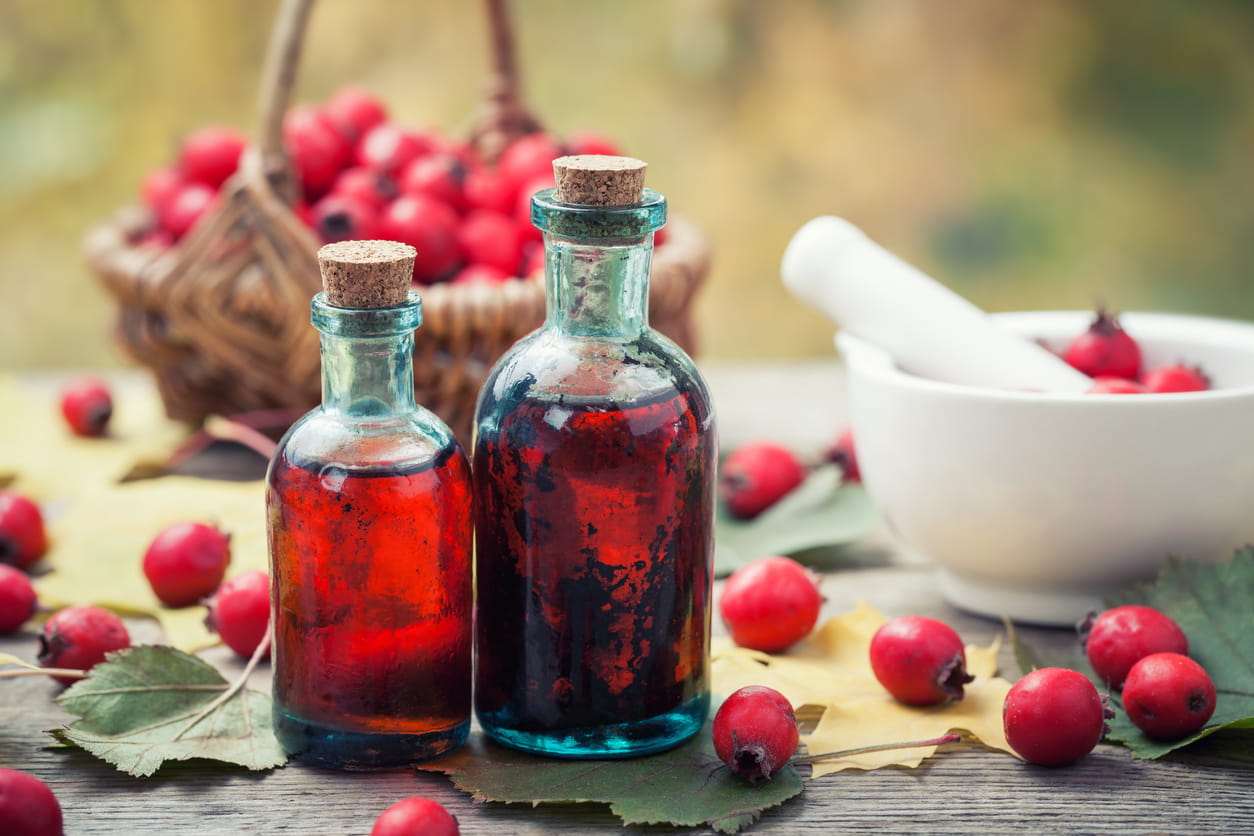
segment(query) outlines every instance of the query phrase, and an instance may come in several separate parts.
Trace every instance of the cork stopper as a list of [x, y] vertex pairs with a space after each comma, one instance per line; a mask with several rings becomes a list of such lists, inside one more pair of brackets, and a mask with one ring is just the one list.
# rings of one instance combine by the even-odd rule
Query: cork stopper
[[379, 308], [397, 306], [405, 303], [411, 286], [416, 252], [412, 246], [392, 241], [369, 240], [365, 241], [346, 241], [328, 244], [322, 247], [317, 254], [327, 302], [335, 307], [350, 308]]
[[577, 155], [557, 158], [553, 162], [557, 190], [556, 194], [558, 201], [571, 204], [605, 206], [627, 206], [641, 203], [642, 199], [646, 163], [637, 159], [618, 156], [590, 155]]

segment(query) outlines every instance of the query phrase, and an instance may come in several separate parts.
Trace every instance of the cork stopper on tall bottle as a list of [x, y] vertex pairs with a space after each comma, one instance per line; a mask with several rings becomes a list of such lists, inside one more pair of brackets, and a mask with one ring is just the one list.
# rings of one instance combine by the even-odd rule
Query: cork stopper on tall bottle
[[642, 203], [646, 162], [629, 157], [596, 155], [576, 155], [557, 158], [553, 162], [557, 190], [556, 196], [559, 201], [570, 204], [600, 206], [628, 206]]
[[322, 246], [317, 255], [327, 302], [335, 307], [350, 308], [381, 308], [405, 304], [411, 287], [416, 251], [413, 246], [391, 241], [369, 240], [336, 242]]

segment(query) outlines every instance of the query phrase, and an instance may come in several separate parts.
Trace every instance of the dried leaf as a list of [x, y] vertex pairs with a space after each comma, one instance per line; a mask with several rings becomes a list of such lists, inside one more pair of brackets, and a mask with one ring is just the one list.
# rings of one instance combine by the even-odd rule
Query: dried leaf
[[61, 742], [79, 746], [131, 775], [143, 778], [154, 773], [164, 762], [203, 758], [244, 766], [253, 771], [282, 766], [288, 760], [273, 734], [270, 699], [267, 694], [241, 689], [229, 694], [230, 686], [213, 667], [193, 656], [165, 646], [138, 646], [111, 655], [107, 661], [94, 667], [88, 677], [74, 684], [57, 699], [64, 709], [80, 717], [68, 726], [51, 732]]
[[[938, 737], [950, 731], [965, 731], [990, 747], [1011, 752], [1002, 727], [1002, 704], [1011, 683], [995, 676], [999, 641], [986, 648], [966, 647], [967, 668], [977, 679], [966, 686], [964, 700], [927, 708], [906, 706], [893, 699], [876, 680], [869, 664], [869, 643], [876, 630], [888, 619], [864, 603], [849, 613], [829, 620], [787, 654], [769, 655], [736, 647], [725, 639], [716, 640], [712, 671], [715, 691], [724, 695], [748, 684], [769, 685], [784, 694], [796, 706], [818, 706], [823, 711], [817, 727], [802, 739], [812, 754], [895, 742]], [[848, 768], [871, 769], [891, 765], [914, 767], [936, 751], [936, 746], [913, 749], [871, 753], [813, 762], [813, 778]]]
[[868, 534], [876, 523], [877, 517], [866, 491], [859, 484], [842, 484], [840, 467], [829, 465], [817, 469], [799, 486], [753, 520], [737, 520], [721, 504], [716, 521], [716, 573], [721, 577], [757, 558], [768, 555], [794, 555], [813, 548], [851, 543]]
[[715, 755], [708, 725], [686, 744], [663, 754], [626, 760], [576, 761], [537, 757], [500, 747], [476, 732], [468, 743], [452, 755], [418, 768], [447, 774], [458, 788], [473, 795], [476, 800], [515, 803], [605, 803], [626, 825], [669, 824], [676, 826], [706, 825], [721, 833], [735, 833], [754, 823], [762, 812], [801, 793], [802, 782], [791, 764], [778, 772], [764, 786], [753, 787], [734, 775]]

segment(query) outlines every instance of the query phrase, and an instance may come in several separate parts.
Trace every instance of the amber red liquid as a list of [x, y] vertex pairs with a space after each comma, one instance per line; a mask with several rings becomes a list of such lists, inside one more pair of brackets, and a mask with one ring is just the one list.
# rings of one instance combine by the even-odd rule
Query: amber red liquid
[[[274, 693], [280, 736], [301, 736], [301, 728], [340, 730], [351, 735], [438, 736], [468, 721], [471, 696], [471, 528], [468, 466], [463, 454], [451, 446], [424, 467], [354, 469], [310, 462], [292, 462], [283, 454], [275, 460], [269, 480], [269, 513], [275, 611]], [[300, 740], [285, 740], [290, 750], [303, 744]]]
[[689, 392], [624, 407], [606, 401], [565, 399], [502, 404], [499, 433], [475, 446], [478, 590], [476, 708], [484, 728], [541, 732], [587, 729], [658, 717], [703, 699], [706, 693], [712, 545], [713, 478], [716, 453], [711, 414]]

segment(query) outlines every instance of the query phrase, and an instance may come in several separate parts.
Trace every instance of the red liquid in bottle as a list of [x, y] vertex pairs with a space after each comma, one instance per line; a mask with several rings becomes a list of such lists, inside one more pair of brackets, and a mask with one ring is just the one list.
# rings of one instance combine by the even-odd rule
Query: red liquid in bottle
[[469, 475], [465, 455], [451, 446], [416, 468], [351, 469], [331, 464], [290, 461], [284, 454], [274, 461], [269, 479], [269, 521], [275, 613], [273, 656], [277, 732], [286, 749], [309, 760], [343, 768], [375, 768], [426, 760], [458, 745], [466, 736], [470, 706], [472, 601]]
[[[478, 442], [474, 456], [478, 526], [477, 711], [483, 727], [499, 738], [530, 749], [580, 757], [622, 748], [625, 755], [666, 748], [692, 733], [703, 721], [708, 700], [707, 664], [712, 548], [713, 475], [716, 457], [711, 415], [690, 393], [671, 391], [661, 398], [624, 405], [595, 398], [524, 399], [521, 403], [487, 405], [503, 417], [491, 443]], [[607, 742], [599, 737], [611, 726], [622, 740]], [[632, 724], [639, 722], [640, 740], [633, 741]]]

